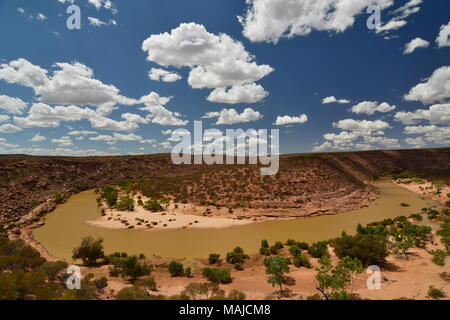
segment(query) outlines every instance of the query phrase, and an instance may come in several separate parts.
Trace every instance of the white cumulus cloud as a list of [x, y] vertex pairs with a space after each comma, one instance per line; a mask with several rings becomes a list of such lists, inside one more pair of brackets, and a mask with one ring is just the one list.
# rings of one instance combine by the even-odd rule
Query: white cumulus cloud
[[204, 26], [196, 23], [183, 23], [169, 33], [156, 34], [152, 35], [143, 42], [142, 49], [148, 53], [147, 60], [157, 63], [163, 67], [190, 67], [188, 82], [192, 88], [209, 88], [213, 89], [230, 87], [254, 83], [272, 72], [273, 68], [268, 65], [259, 65], [254, 61], [255, 57], [246, 51], [242, 43], [225, 34], [216, 35], [208, 32]]
[[450, 46], [450, 21], [447, 25], [443, 25], [441, 26], [439, 34], [435, 41], [437, 42], [438, 47], [445, 47]]
[[378, 102], [374, 101], [363, 101], [353, 106], [351, 109], [352, 112], [358, 114], [365, 114], [372, 115], [376, 112], [386, 113], [387, 112], [393, 111], [396, 107], [393, 105], [389, 105], [388, 103], [384, 102], [380, 104]]
[[289, 115], [282, 116], [278, 116], [274, 125], [282, 126], [284, 125], [295, 124], [299, 124], [304, 123], [308, 121], [308, 119], [307, 115], [303, 114], [302, 114], [298, 116], [287, 116]]
[[417, 85], [411, 89], [409, 93], [403, 97], [408, 101], [420, 101], [425, 104], [436, 102], [444, 102], [450, 98], [450, 66], [444, 66], [435, 70], [431, 76], [424, 82]]
[[404, 50], [403, 54], [409, 54], [413, 53], [416, 49], [421, 48], [425, 48], [429, 47], [429, 42], [425, 40], [418, 37], [406, 44]]
[[361, 13], [371, 4], [379, 5], [382, 10], [394, 4], [392, 0], [328, 0], [322, 1], [300, 0], [245, 0], [249, 6], [245, 15], [239, 18], [240, 22], [243, 26], [243, 35], [253, 42], [258, 42], [263, 41], [276, 43], [282, 38], [291, 38], [295, 36], [302, 36], [310, 34], [313, 30], [322, 31], [343, 32], [354, 24], [356, 16]]

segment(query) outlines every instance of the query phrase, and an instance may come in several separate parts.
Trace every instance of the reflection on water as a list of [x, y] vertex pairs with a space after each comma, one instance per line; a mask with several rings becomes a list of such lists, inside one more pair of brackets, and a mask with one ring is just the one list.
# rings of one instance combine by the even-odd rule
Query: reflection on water
[[[150, 231], [125, 229], [121, 230], [106, 229], [90, 225], [84, 221], [95, 219], [100, 216], [100, 210], [96, 204], [96, 195], [93, 190], [80, 193], [70, 198], [67, 203], [61, 205], [54, 211], [46, 216], [46, 221], [45, 225], [34, 230], [35, 238], [44, 245], [51, 254], [57, 257], [69, 259], [73, 248], [79, 245], [83, 237], [90, 235], [95, 237], [99, 236], [104, 238], [105, 252], [124, 251], [130, 254], [144, 253], [148, 257], [155, 255], [174, 258], [182, 258], [207, 257], [209, 253], [219, 253], [223, 254], [236, 246], [241, 246], [249, 253], [258, 253], [261, 239], [266, 239], [270, 242], [278, 240], [284, 241], [289, 238], [309, 242], [328, 239], [339, 235], [344, 230], [348, 233], [353, 233], [358, 223], [364, 224], [389, 218], [420, 212], [421, 208], [438, 205], [433, 201], [421, 198], [415, 194], [386, 180], [375, 181], [375, 185], [380, 191], [382, 196], [367, 207], [336, 215], [278, 221], [270, 221], [223, 229], [189, 229]], [[399, 206], [401, 202], [409, 203], [409, 207]]]

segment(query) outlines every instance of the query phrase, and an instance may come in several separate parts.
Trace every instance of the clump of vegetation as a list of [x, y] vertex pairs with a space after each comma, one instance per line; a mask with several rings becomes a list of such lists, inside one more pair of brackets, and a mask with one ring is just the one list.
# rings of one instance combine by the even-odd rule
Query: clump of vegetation
[[171, 261], [168, 266], [169, 273], [174, 277], [183, 276], [184, 274], [184, 268], [183, 264], [176, 261]]
[[148, 200], [143, 204], [144, 209], [148, 210], [152, 212], [159, 212], [164, 211], [164, 209], [158, 199], [153, 199], [153, 198]]
[[269, 250], [271, 254], [278, 254], [281, 249], [285, 247], [284, 246], [282, 242], [280, 241], [276, 241], [274, 245], [271, 246]]
[[114, 187], [110, 186], [106, 186], [101, 189], [101, 198], [105, 199], [106, 202], [109, 207], [113, 207], [116, 205], [118, 198], [118, 190]]
[[117, 210], [128, 211], [134, 211], [134, 202], [133, 198], [127, 195], [127, 196], [120, 197], [120, 198], [119, 202], [115, 206]]
[[73, 250], [72, 258], [76, 260], [81, 259], [85, 265], [93, 265], [97, 264], [98, 260], [102, 259], [104, 258], [104, 254], [103, 239], [98, 237], [95, 241], [91, 236], [89, 236], [82, 239], [81, 245]]
[[316, 258], [320, 258], [325, 255], [328, 255], [328, 251], [327, 244], [328, 246], [328, 241], [319, 241], [311, 244], [308, 249], [308, 253], [313, 257]]
[[203, 272], [203, 276], [204, 276], [210, 281], [214, 283], [218, 283], [227, 284], [232, 282], [231, 274], [231, 270], [230, 269], [210, 268], [204, 268]]
[[50, 262], [41, 257], [38, 251], [27, 245], [21, 240], [10, 240], [0, 237], [0, 300], [53, 300], [58, 299], [73, 300], [77, 299], [84, 300], [98, 299], [98, 293], [105, 288], [105, 284], [104, 279], [93, 280], [93, 275], [88, 275], [81, 280], [81, 289], [67, 290], [63, 284], [66, 277], [65, 271], [68, 264], [62, 261]]
[[422, 221], [423, 221], [423, 219], [422, 215], [421, 215], [417, 213], [418, 214], [412, 214], [408, 217], [414, 220], [419, 222]]
[[427, 251], [433, 256], [432, 260], [435, 264], [441, 266], [445, 266], [445, 261], [447, 256], [447, 252], [443, 250], [437, 249], [438, 250], [433, 250]]
[[384, 262], [389, 253], [388, 248], [388, 241], [384, 236], [372, 234], [357, 234], [353, 236], [343, 233], [340, 237], [333, 240], [331, 245], [334, 247], [336, 255], [341, 259], [347, 256], [358, 259], [364, 265], [380, 264]]
[[220, 254], [217, 254], [213, 253], [209, 255], [208, 260], [209, 264], [215, 264], [220, 262]]
[[312, 268], [312, 266], [308, 257], [307, 256], [303, 256], [300, 254], [298, 254], [294, 256], [293, 260], [293, 264], [297, 267], [301, 267]]
[[64, 202], [64, 197], [59, 191], [55, 190], [53, 190], [53, 197], [54, 201], [58, 204], [60, 204]]
[[231, 264], [235, 265], [236, 270], [243, 270], [243, 265], [246, 259], [250, 259], [248, 255], [244, 253], [244, 251], [241, 247], [237, 247], [233, 249], [233, 251], [227, 253], [226, 256], [226, 261]]
[[263, 239], [261, 242], [261, 246], [259, 251], [261, 255], [265, 255], [266, 256], [270, 255], [270, 253], [269, 244], [267, 240]]
[[434, 286], [430, 286], [428, 292], [428, 297], [432, 298], [433, 299], [438, 300], [446, 297], [447, 296], [445, 292], [441, 289], [435, 288]]
[[149, 275], [151, 272], [151, 267], [144, 262], [142, 264], [139, 260], [138, 256], [134, 255], [133, 256], [129, 256], [125, 253], [116, 252], [104, 258], [106, 262], [112, 264], [112, 266], [110, 269], [110, 275], [116, 277], [120, 276], [130, 278], [130, 280], [133, 284], [138, 278]]
[[410, 179], [416, 177], [416, 174], [413, 172], [409, 170], [408, 170], [401, 172], [402, 173], [392, 175], [392, 177], [394, 180], [403, 179]]

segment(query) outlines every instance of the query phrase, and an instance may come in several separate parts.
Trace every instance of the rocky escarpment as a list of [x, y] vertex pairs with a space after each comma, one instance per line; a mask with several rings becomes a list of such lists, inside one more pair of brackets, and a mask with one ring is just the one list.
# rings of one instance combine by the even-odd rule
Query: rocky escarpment
[[[328, 209], [333, 203], [341, 207], [360, 206], [376, 195], [376, 190], [368, 183], [384, 172], [395, 173], [408, 170], [428, 175], [450, 177], [450, 149], [374, 151], [322, 154], [292, 155], [282, 156], [279, 175], [269, 178], [263, 178], [256, 174], [246, 173], [245, 178], [240, 174], [241, 166], [174, 165], [167, 154], [139, 156], [70, 158], [14, 156], [0, 156], [0, 225], [16, 224], [25, 220], [30, 211], [37, 208], [40, 214], [53, 210], [56, 202], [54, 198], [55, 191], [65, 198], [76, 192], [112, 184], [122, 179], [151, 179], [167, 176], [182, 176], [197, 175], [204, 177], [193, 183], [190, 190], [196, 191], [187, 194], [190, 199], [197, 201], [208, 199], [211, 192], [217, 200], [237, 201], [245, 195], [245, 200], [253, 207], [293, 208], [305, 206], [305, 202], [314, 204], [327, 203]], [[258, 172], [248, 165], [250, 171]]]

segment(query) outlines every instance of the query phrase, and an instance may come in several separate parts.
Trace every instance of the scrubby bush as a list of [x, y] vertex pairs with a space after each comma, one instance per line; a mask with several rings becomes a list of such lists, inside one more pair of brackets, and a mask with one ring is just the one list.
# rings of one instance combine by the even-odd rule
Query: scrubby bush
[[423, 217], [419, 214], [412, 214], [408, 217], [416, 221], [420, 221], [419, 222], [423, 220]]
[[447, 252], [443, 250], [437, 249], [438, 250], [435, 250], [427, 251], [433, 256], [432, 261], [436, 264], [440, 266], [445, 266], [445, 261], [447, 256]]
[[294, 256], [293, 260], [293, 264], [297, 267], [301, 267], [312, 268], [312, 266], [310, 262], [308, 257], [304, 256], [303, 256], [299, 254], [299, 255]]
[[134, 199], [129, 196], [122, 196], [119, 201], [116, 205], [116, 209], [118, 210], [127, 211], [133, 211], [134, 209]]
[[318, 241], [320, 242], [315, 242], [311, 244], [312, 245], [308, 248], [308, 252], [312, 257], [316, 258], [320, 258], [325, 255], [328, 255], [327, 244], [329, 243], [326, 241]]
[[126, 258], [122, 263], [121, 268], [122, 266], [122, 275], [126, 277], [130, 277], [132, 282], [134, 282], [140, 277], [145, 276], [150, 274], [151, 270], [150, 266], [148, 266], [145, 262], [143, 263], [139, 262], [137, 256], [133, 256]]
[[344, 234], [342, 236], [333, 240], [331, 245], [334, 247], [336, 255], [340, 258], [343, 258], [347, 256], [359, 259], [364, 265], [381, 264], [389, 254], [388, 247], [388, 242], [386, 238], [380, 235], [366, 234], [368, 235], [358, 234], [352, 236]]
[[59, 204], [64, 202], [64, 197], [59, 191], [55, 190], [51, 193], [53, 193], [53, 198], [56, 203]]
[[245, 251], [240, 247], [237, 247], [233, 249], [233, 251], [227, 253], [226, 257], [226, 261], [231, 264], [238, 264], [238, 263], [242, 265], [245, 261], [245, 259], [249, 259], [249, 256], [243, 252]]
[[261, 255], [266, 255], [266, 256], [270, 255], [269, 245], [267, 240], [263, 239], [261, 242], [261, 246], [259, 251]]
[[173, 261], [169, 263], [168, 268], [170, 274], [174, 277], [178, 276], [182, 276], [184, 273], [184, 268], [183, 264], [176, 261]]
[[280, 241], [276, 241], [275, 244], [270, 247], [270, 253], [273, 254], [278, 254], [279, 250], [282, 250], [280, 249], [284, 248], [283, 243]]
[[161, 205], [159, 201], [156, 199], [149, 199], [149, 200], [145, 202], [143, 207], [147, 210], [151, 211], [152, 212], [157, 212], [164, 211], [164, 209]]
[[111, 186], [106, 186], [101, 189], [101, 197], [105, 199], [109, 207], [112, 207], [116, 205], [118, 198], [118, 190], [115, 188]]
[[218, 283], [227, 284], [232, 282], [231, 274], [231, 270], [229, 269], [209, 268], [204, 268], [203, 273], [204, 276], [210, 281], [214, 283]]
[[364, 227], [360, 224], [358, 224], [357, 229], [357, 233], [362, 234], [372, 234], [386, 236], [388, 232], [388, 230], [386, 226], [381, 223], [379, 224], [377, 223], [373, 225], [368, 225]]
[[428, 292], [428, 297], [429, 297], [433, 299], [438, 300], [446, 297], [447, 296], [443, 290], [433, 287], [435, 286], [430, 286]]
[[409, 170], [407, 170], [397, 174], [395, 174], [391, 177], [395, 180], [402, 179], [410, 179], [416, 177], [416, 174], [413, 172]]
[[220, 260], [220, 254], [218, 254], [212, 253], [211, 255], [210, 253], [208, 260], [209, 264], [215, 264], [219, 262]]

